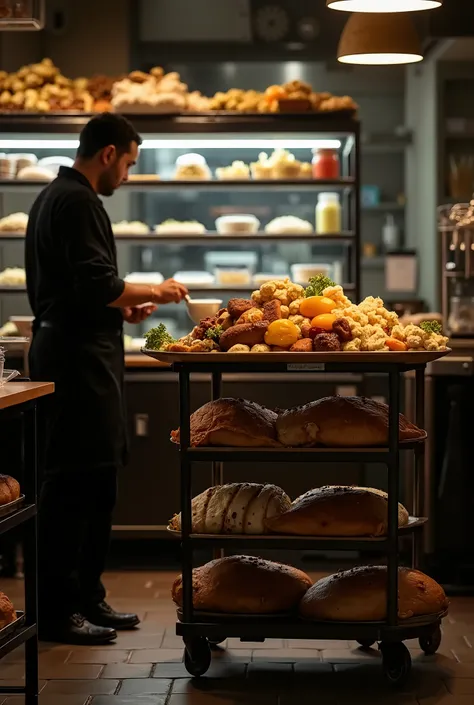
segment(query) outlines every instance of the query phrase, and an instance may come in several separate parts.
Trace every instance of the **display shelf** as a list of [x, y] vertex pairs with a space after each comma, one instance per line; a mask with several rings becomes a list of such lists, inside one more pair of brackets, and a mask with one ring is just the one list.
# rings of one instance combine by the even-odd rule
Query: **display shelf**
[[[125, 235], [115, 234], [115, 242], [122, 243], [144, 245], [175, 244], [200, 244], [205, 245], [211, 242], [231, 246], [235, 242], [258, 242], [262, 244], [276, 242], [284, 242], [296, 239], [300, 242], [308, 242], [312, 244], [324, 244], [351, 243], [355, 237], [355, 233], [346, 231], [339, 234], [325, 235], [314, 233], [281, 233], [271, 234], [264, 232], [249, 234], [224, 235], [216, 232], [209, 232], [201, 234], [158, 234], [151, 232], [146, 235], [142, 234], [138, 235], [129, 234]], [[0, 246], [3, 242], [24, 240], [26, 234], [20, 233], [0, 234]]]
[[[170, 180], [132, 181], [124, 183], [120, 188], [127, 191], [142, 192], [150, 192], [187, 191], [194, 190], [202, 192], [222, 191], [243, 192], [263, 190], [282, 191], [311, 191], [326, 190], [337, 191], [355, 188], [355, 179], [347, 177], [342, 179], [326, 180], [270, 180], [204, 181], [196, 180], [188, 181]], [[37, 193], [46, 187], [49, 183], [43, 181], [3, 180], [0, 184], [0, 190], [4, 193]]]
[[[198, 447], [188, 449], [182, 452], [189, 460], [195, 462], [216, 461], [239, 462], [248, 462], [254, 460], [260, 462], [296, 462], [300, 463], [331, 462], [350, 462], [385, 463], [390, 453], [389, 448], [338, 448], [334, 449], [318, 447], [314, 448], [246, 448], [214, 447]], [[406, 450], [412, 449], [419, 444], [411, 443], [404, 443], [400, 448]]]
[[[0, 643], [0, 659], [4, 658], [9, 653], [23, 644], [37, 634], [37, 629], [36, 624], [21, 627], [9, 637]], [[5, 693], [20, 692], [24, 693], [25, 689], [14, 690], [10, 687], [4, 689], [0, 688], [0, 693]]]

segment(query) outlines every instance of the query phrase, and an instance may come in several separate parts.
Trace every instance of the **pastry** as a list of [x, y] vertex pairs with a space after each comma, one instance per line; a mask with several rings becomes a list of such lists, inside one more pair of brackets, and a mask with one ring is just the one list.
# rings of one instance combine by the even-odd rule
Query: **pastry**
[[17, 618], [16, 612], [12, 603], [10, 599], [2, 592], [0, 592], [0, 629], [2, 629], [16, 620]]
[[[192, 500], [192, 529], [193, 533], [214, 534], [260, 534], [269, 533], [265, 525], [266, 521], [290, 509], [291, 501], [281, 488], [271, 484], [265, 485], [253, 483], [234, 483], [211, 487]], [[181, 513], [170, 521], [170, 529], [177, 531], [181, 531]]]
[[[332, 396], [280, 413], [277, 422], [278, 438], [282, 444], [292, 447], [322, 445], [329, 447], [357, 447], [378, 446], [388, 443], [388, 429], [389, 407], [385, 404], [366, 397], [350, 397]], [[404, 415], [399, 415], [399, 440], [416, 440], [424, 437], [425, 432], [409, 422]]]
[[[251, 556], [231, 556], [215, 560], [193, 570], [193, 604], [196, 610], [241, 614], [266, 614], [290, 612], [295, 609], [312, 582], [308, 575], [293, 567]], [[182, 577], [178, 576], [172, 586], [172, 599], [178, 606], [182, 606]]]
[[[295, 500], [286, 512], [266, 520], [266, 526], [275, 533], [314, 536], [379, 536], [386, 535], [388, 530], [388, 495], [381, 490], [353, 486], [325, 486], [310, 490]], [[398, 526], [405, 526], [410, 518], [404, 505], [398, 504]]]
[[[191, 439], [191, 446], [276, 447], [280, 445], [276, 438], [275, 423], [277, 416], [274, 412], [253, 402], [240, 399], [223, 398], [207, 403], [192, 414], [190, 419]], [[171, 440], [176, 443], [180, 443], [180, 431], [172, 431]]]
[[[307, 591], [300, 604], [300, 615], [311, 620], [352, 621], [380, 621], [387, 618], [387, 570], [385, 566], [363, 566], [346, 571], [342, 571], [318, 581]], [[449, 603], [442, 587], [431, 578], [420, 571], [399, 567], [398, 578], [398, 615], [400, 619], [408, 619], [414, 617], [439, 613], [446, 610]]]
[[0, 475], [0, 505], [8, 504], [16, 500], [20, 497], [20, 486], [17, 480], [10, 476], [6, 475]]

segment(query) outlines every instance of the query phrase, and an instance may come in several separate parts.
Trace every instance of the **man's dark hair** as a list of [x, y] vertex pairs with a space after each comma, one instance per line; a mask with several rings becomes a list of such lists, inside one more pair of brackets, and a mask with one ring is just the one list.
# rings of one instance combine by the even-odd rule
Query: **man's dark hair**
[[114, 145], [118, 152], [125, 152], [129, 149], [132, 142], [136, 142], [139, 147], [142, 142], [141, 138], [131, 123], [125, 117], [109, 113], [103, 113], [91, 119], [83, 129], [80, 135], [80, 144], [77, 153], [77, 158], [88, 159], [94, 157], [101, 150], [110, 145]]

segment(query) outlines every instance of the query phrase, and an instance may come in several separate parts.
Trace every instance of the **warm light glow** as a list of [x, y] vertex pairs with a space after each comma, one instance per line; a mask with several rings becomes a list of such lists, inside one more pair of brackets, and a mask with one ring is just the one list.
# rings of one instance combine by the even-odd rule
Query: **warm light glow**
[[418, 54], [378, 53], [376, 54], [356, 54], [339, 57], [338, 61], [341, 63], [363, 65], [395, 65], [416, 63], [423, 60], [423, 56]]
[[341, 11], [352, 12], [383, 13], [391, 13], [428, 10], [442, 6], [442, 0], [327, 0], [327, 6], [332, 9]]
[[[335, 139], [282, 139], [191, 139], [154, 139], [144, 140], [140, 149], [176, 149], [194, 151], [201, 149], [254, 149], [258, 150], [265, 149], [311, 149], [316, 148], [339, 149], [342, 141]], [[79, 141], [75, 139], [64, 140], [38, 139], [13, 139], [11, 140], [0, 140], [0, 149], [46, 149], [50, 150], [75, 149], [79, 146]]]

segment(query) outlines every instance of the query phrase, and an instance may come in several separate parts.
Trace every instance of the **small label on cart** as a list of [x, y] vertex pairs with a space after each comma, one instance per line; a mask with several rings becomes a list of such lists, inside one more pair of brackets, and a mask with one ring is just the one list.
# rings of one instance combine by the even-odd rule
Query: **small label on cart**
[[287, 371], [325, 371], [325, 363], [293, 363], [287, 365]]

